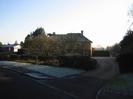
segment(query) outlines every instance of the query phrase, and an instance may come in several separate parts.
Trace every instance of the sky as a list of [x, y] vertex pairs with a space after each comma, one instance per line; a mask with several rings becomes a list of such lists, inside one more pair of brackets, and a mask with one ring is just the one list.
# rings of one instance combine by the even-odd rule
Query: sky
[[14, 43], [17, 39], [18, 42], [23, 41], [24, 41], [25, 37], [32, 32], [37, 28], [42, 27], [44, 28], [46, 33], [49, 33], [56, 32], [56, 34], [76, 33], [81, 32], [82, 29], [84, 32], [84, 36], [85, 36], [93, 42], [93, 47], [104, 46], [102, 47], [110, 46], [114, 44], [119, 42], [123, 37], [127, 31], [128, 27], [130, 23], [129, 19], [128, 14], [127, 15], [130, 6], [133, 1], [133, 0], [0, 0], [0, 41], [4, 44], [10, 43]]

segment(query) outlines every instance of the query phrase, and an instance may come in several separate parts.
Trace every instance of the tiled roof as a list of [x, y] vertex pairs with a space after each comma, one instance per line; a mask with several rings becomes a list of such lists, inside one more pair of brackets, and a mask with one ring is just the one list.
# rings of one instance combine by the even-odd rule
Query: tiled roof
[[84, 42], [88, 42], [92, 43], [92, 41], [86, 38], [83, 34], [79, 33], [68, 33], [66, 34], [52, 34], [51, 33], [50, 38], [61, 40], [61, 41], [69, 38], [73, 38], [77, 40], [78, 41]]

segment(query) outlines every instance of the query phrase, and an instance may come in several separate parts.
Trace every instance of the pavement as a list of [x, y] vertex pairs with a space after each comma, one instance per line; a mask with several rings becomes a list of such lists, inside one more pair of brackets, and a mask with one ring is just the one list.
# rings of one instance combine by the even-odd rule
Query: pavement
[[56, 66], [40, 65], [35, 65], [27, 63], [23, 63], [8, 61], [0, 61], [0, 64], [2, 68], [6, 68], [12, 70], [18, 71], [19, 72], [24, 73], [30, 76], [37, 77], [35, 78], [39, 77], [37, 78], [42, 78], [44, 77], [45, 79], [47, 75], [47, 77], [50, 76], [48, 77], [59, 78], [67, 77], [69, 76], [81, 74], [85, 72], [85, 71], [77, 69], [67, 68], [64, 67], [62, 68]]

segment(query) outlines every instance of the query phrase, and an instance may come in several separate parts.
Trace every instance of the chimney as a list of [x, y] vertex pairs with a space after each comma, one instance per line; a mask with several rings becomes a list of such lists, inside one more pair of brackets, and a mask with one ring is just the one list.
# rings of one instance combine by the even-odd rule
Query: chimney
[[83, 35], [83, 32], [85, 31], [81, 30], [81, 35]]

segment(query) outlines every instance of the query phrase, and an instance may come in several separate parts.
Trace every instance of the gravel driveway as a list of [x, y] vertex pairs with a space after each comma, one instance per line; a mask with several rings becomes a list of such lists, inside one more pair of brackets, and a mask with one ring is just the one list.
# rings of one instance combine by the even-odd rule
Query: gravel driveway
[[97, 60], [98, 64], [98, 66], [96, 70], [94, 70], [90, 71], [83, 75], [88, 76], [96, 77], [104, 79], [110, 79], [111, 78], [119, 75], [119, 69], [118, 65], [115, 61], [115, 58], [113, 57], [92, 57]]

